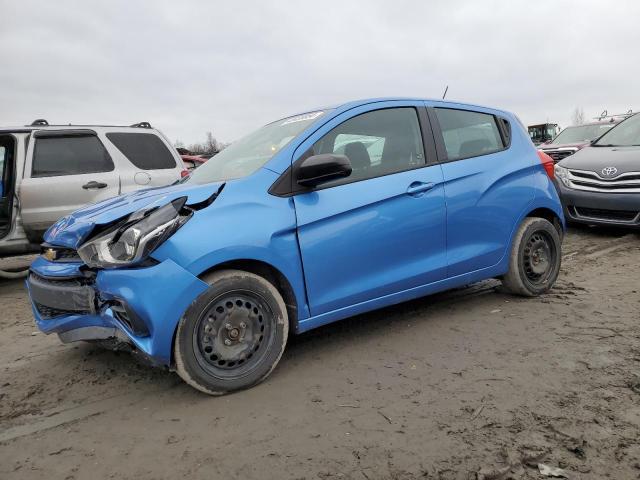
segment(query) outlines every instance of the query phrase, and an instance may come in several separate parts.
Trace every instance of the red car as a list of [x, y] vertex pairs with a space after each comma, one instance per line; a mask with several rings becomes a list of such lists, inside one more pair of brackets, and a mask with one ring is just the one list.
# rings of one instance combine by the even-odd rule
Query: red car
[[187, 174], [207, 161], [207, 159], [200, 156], [194, 155], [190, 155], [182, 154], [181, 157], [185, 166], [187, 169]]
[[552, 141], [538, 146], [538, 149], [549, 155], [556, 163], [569, 156], [588, 145], [594, 140], [598, 138], [620, 121], [618, 119], [606, 122], [597, 122], [586, 124], [567, 127], [558, 134]]

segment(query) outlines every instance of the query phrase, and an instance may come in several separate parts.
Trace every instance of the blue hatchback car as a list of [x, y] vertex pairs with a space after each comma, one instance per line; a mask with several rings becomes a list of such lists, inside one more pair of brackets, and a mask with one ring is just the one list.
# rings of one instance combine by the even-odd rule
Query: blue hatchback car
[[512, 113], [473, 105], [417, 99], [376, 99], [348, 103], [277, 120], [234, 143], [176, 185], [136, 192], [89, 206], [59, 220], [46, 234], [42, 254], [32, 265], [27, 284], [37, 325], [44, 333], [57, 333], [63, 342], [83, 340], [130, 348], [157, 364], [174, 368], [187, 383], [208, 394], [219, 394], [249, 387], [266, 378], [280, 360], [290, 332], [298, 333], [360, 313], [489, 278], [500, 278], [506, 291], [530, 297], [550, 290], [559, 274], [564, 217], [553, 181], [553, 160], [537, 152], [518, 119]]

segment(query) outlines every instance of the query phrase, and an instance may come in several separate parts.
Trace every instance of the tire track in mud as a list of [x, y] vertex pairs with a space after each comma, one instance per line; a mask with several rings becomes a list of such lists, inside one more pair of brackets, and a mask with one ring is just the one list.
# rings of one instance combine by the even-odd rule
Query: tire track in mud
[[[585, 257], [591, 259], [613, 252], [621, 248], [630, 247], [636, 247], [640, 246], [640, 238], [635, 234], [628, 234], [611, 240], [605, 241], [585, 235], [581, 231], [581, 235], [575, 235], [571, 240], [579, 240], [572, 242], [579, 245], [573, 245], [569, 252], [563, 255], [563, 261], [575, 259], [577, 257]], [[580, 245], [585, 240], [589, 242], [585, 245]]]
[[132, 393], [128, 392], [100, 400], [83, 404], [75, 407], [52, 409], [43, 413], [30, 422], [6, 429], [0, 433], [0, 444], [13, 440], [17, 438], [42, 432], [53, 428], [83, 420], [118, 408], [133, 406], [147, 399], [149, 396], [161, 394], [169, 390], [165, 388], [148, 391]]

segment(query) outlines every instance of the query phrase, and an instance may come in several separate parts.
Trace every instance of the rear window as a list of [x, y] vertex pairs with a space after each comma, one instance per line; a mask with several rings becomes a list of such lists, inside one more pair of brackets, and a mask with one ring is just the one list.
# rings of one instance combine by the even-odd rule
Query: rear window
[[505, 148], [501, 135], [493, 115], [478, 112], [440, 108], [435, 108], [436, 113], [442, 132], [448, 159], [455, 160], [494, 153]]
[[75, 136], [67, 137], [59, 136], [48, 138], [36, 138], [32, 167], [32, 177], [43, 177], [73, 175], [113, 171], [114, 165], [108, 153], [97, 136]]
[[135, 167], [144, 170], [171, 169], [176, 167], [176, 163], [174, 158], [162, 140], [155, 135], [142, 133], [108, 133], [106, 136]]

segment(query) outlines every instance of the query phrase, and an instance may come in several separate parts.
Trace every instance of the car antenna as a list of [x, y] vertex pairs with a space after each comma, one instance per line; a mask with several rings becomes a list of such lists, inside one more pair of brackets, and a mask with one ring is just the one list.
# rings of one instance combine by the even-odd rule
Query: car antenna
[[448, 86], [447, 84], [444, 92], [442, 98], [444, 100], [448, 91]]

